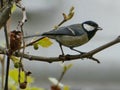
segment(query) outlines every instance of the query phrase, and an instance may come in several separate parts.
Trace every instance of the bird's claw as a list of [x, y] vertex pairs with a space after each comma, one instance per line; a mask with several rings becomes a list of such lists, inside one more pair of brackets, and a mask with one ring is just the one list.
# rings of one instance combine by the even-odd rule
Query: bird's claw
[[64, 60], [69, 60], [70, 59], [70, 55], [68, 54], [66, 55], [59, 55], [59, 59], [63, 61], [64, 63]]
[[61, 54], [63, 55], [59, 55], [59, 59], [63, 61], [63, 63], [65, 59], [65, 55]]

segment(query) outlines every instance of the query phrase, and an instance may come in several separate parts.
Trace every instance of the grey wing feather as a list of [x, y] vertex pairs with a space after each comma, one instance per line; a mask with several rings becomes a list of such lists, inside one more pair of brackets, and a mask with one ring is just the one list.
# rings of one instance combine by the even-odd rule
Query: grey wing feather
[[73, 24], [75, 25], [71, 25], [68, 27], [72, 29], [70, 30], [73, 30], [75, 34], [75, 36], [79, 36], [87, 33], [84, 29], [81, 24]]
[[73, 35], [72, 32], [69, 31], [67, 27], [61, 27], [56, 30], [55, 29], [51, 31], [43, 33], [42, 35], [67, 35], [69, 32], [69, 35]]
[[42, 34], [43, 36], [46, 35], [65, 35], [76, 36], [84, 34], [85, 32], [82, 28], [80, 24], [75, 24], [73, 25], [68, 26], [64, 27], [61, 27], [56, 30], [51, 30], [53, 31], [46, 32]]
[[81, 24], [72, 24], [74, 25], [64, 26], [66, 27], [61, 27], [56, 30], [55, 29], [51, 31], [46, 32], [42, 34], [32, 35], [24, 37], [25, 38], [35, 37], [40, 36], [47, 36], [52, 37], [62, 35], [76, 36], [78, 36], [82, 35], [86, 33]]

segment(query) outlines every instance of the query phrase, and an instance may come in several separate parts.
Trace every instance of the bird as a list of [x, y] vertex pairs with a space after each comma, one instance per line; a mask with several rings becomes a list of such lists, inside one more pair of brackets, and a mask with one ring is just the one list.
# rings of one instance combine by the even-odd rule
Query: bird
[[62, 46], [66, 46], [66, 47], [70, 48], [70, 49], [80, 53], [81, 54], [82, 54], [84, 53], [76, 49], [73, 48], [80, 46], [81, 46], [85, 44], [89, 41], [90, 41], [93, 36], [95, 35], [98, 30], [102, 30], [101, 26], [100, 28], [99, 26], [96, 22], [92, 21], [84, 21], [86, 22], [75, 24], [74, 24], [66, 26], [60, 27], [56, 29], [50, 30], [52, 31], [45, 32], [41, 34], [35, 35], [26, 36], [25, 38], [35, 37], [40, 36], [44, 36], [49, 38], [52, 39], [56, 40], [59, 44], [62, 54], [63, 55], [65, 55], [63, 50]]

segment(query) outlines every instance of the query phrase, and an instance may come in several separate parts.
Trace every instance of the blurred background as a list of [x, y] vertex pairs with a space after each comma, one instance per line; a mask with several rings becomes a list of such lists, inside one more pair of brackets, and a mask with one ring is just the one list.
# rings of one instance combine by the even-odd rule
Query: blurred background
[[[120, 33], [120, 0], [33, 0], [23, 0], [23, 4], [25, 5], [27, 11], [28, 21], [29, 22], [25, 23], [24, 30], [26, 35], [45, 32], [53, 29], [53, 27], [59, 23], [63, 18], [61, 13], [68, 13], [70, 8], [73, 6], [75, 7], [75, 14], [73, 18], [69, 21], [64, 24], [63, 26], [83, 22], [87, 20], [92, 20], [98, 23], [101, 28], [102, 26], [103, 30], [104, 31], [98, 31], [94, 38], [88, 43], [82, 46], [77, 48], [78, 50], [83, 51], [89, 51], [98, 47], [116, 38]], [[96, 54], [95, 57], [99, 59], [101, 62], [101, 64], [97, 64], [97, 63], [93, 61], [88, 59], [65, 62], [66, 64], [72, 63], [73, 67], [66, 73], [62, 81], [62, 83], [66, 85], [70, 85], [71, 89], [72, 90], [120, 90], [120, 55], [119, 57], [120, 51], [120, 44], [117, 44]], [[24, 60], [24, 65], [26, 69], [31, 71], [32, 72], [32, 76], [35, 77], [35, 85], [46, 88], [49, 88], [51, 84], [48, 79], [48, 77], [52, 77], [59, 78], [60, 74], [61, 74], [62, 70], [60, 63], [51, 63], [51, 64], [43, 62], [32, 61]], [[26, 49], [26, 52], [36, 55], [49, 57], [50, 56], [57, 56], [61, 54], [61, 52], [58, 44], [54, 40], [52, 46], [48, 48], [44, 48], [40, 47], [38, 51], [33, 51], [35, 50], [31, 47]], [[16, 28], [17, 23], [21, 18], [21, 14], [20, 10], [16, 10], [18, 11], [15, 11], [12, 17], [12, 29]], [[64, 50], [66, 54], [76, 54], [76, 52], [72, 51], [64, 46]], [[3, 38], [3, 32], [0, 32], [0, 37]], [[4, 39], [0, 40], [4, 42]], [[13, 66], [12, 64], [11, 67]]]

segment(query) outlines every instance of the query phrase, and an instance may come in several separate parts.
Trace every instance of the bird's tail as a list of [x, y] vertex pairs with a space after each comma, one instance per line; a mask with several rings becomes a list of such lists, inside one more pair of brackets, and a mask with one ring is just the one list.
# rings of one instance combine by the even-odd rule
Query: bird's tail
[[32, 35], [24, 36], [24, 39], [27, 39], [35, 37], [41, 37], [43, 35], [41, 34], [36, 34]]

